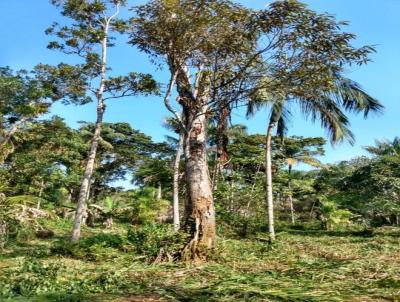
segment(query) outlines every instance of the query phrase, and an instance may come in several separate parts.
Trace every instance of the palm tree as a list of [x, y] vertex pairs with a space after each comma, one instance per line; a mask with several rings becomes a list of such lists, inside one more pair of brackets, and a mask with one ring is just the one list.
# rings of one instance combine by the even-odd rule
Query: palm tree
[[292, 171], [293, 167], [300, 163], [306, 164], [310, 166], [318, 168], [324, 165], [315, 157], [320, 155], [324, 155], [324, 151], [323, 146], [325, 144], [325, 140], [322, 138], [312, 138], [292, 137], [281, 140], [281, 145], [279, 149], [279, 157], [283, 158], [288, 168], [288, 198], [291, 214], [291, 221], [293, 225], [295, 222], [294, 209], [293, 205], [292, 190]]
[[252, 116], [257, 111], [266, 106], [271, 107], [266, 136], [265, 164], [266, 182], [269, 236], [271, 241], [275, 240], [273, 193], [272, 180], [272, 167], [271, 152], [273, 131], [276, 129], [278, 135], [283, 137], [287, 129], [287, 123], [291, 116], [290, 105], [295, 104], [299, 106], [303, 115], [308, 119], [310, 116], [312, 122], [319, 120], [322, 127], [326, 129], [329, 138], [332, 144], [335, 144], [347, 140], [351, 143], [354, 143], [354, 136], [349, 127], [350, 123], [344, 111], [356, 113], [364, 113], [365, 119], [370, 112], [379, 112], [383, 107], [380, 102], [369, 95], [356, 82], [336, 74], [336, 80], [333, 87], [329, 93], [321, 93], [312, 97], [308, 97], [292, 95], [286, 95], [281, 93], [279, 97], [269, 97], [262, 99], [253, 99], [248, 106], [248, 116]]
[[392, 140], [394, 141], [384, 140], [376, 140], [375, 142], [375, 146], [371, 146], [365, 147], [365, 151], [366, 150], [370, 153], [376, 156], [382, 156], [386, 155], [393, 156], [399, 156], [400, 154], [400, 137], [396, 137]]

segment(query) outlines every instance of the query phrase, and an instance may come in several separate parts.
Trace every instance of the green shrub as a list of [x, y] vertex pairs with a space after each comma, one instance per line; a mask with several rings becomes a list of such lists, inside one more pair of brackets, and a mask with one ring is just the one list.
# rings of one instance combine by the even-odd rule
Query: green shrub
[[[87, 299], [83, 299], [82, 295], [89, 296], [96, 293], [120, 293], [123, 288], [126, 288], [130, 281], [126, 276], [117, 271], [103, 270], [97, 270], [88, 272], [81, 268], [77, 267], [72, 270], [59, 262], [55, 262], [37, 261], [32, 258], [28, 258], [17, 267], [3, 271], [0, 277], [0, 301], [4, 301], [3, 298], [10, 299], [24, 297], [31, 298], [36, 296], [39, 299], [33, 301], [90, 301]], [[17, 301], [28, 301], [22, 299]], [[39, 298], [43, 296], [43, 300]], [[138, 286], [141, 286], [139, 281]]]
[[58, 286], [58, 282], [57, 278], [60, 270], [64, 269], [63, 265], [56, 263], [44, 264], [33, 259], [26, 259], [17, 271], [13, 271], [3, 274], [0, 280], [0, 286], [1, 290], [0, 295], [8, 297], [20, 295], [23, 296], [32, 296], [44, 292], [49, 292], [57, 290]]
[[116, 234], [98, 234], [90, 237], [82, 238], [79, 242], [75, 243], [66, 242], [63, 240], [55, 242], [51, 250], [52, 253], [55, 254], [78, 259], [82, 259], [92, 261], [98, 261], [105, 260], [112, 257], [118, 251], [123, 251], [127, 250], [128, 243], [126, 239]]
[[353, 215], [349, 210], [345, 209], [339, 209], [337, 204], [333, 201], [324, 200], [320, 208], [321, 212], [321, 219], [325, 227], [325, 229], [329, 231], [342, 228], [350, 225], [350, 220]]
[[237, 237], [244, 238], [258, 233], [267, 231], [265, 218], [257, 216], [245, 216], [241, 214], [227, 211], [219, 207], [219, 211], [217, 214], [217, 222], [218, 234], [225, 237], [231, 238]]
[[147, 224], [140, 227], [132, 227], [128, 232], [127, 237], [130, 242], [134, 244], [134, 248], [137, 253], [147, 256], [148, 260], [153, 260], [162, 253], [171, 260], [177, 257], [187, 239], [187, 235], [179, 232], [178, 233], [174, 233], [170, 225], [154, 224]]
[[117, 234], [111, 234], [101, 233], [90, 237], [82, 238], [80, 245], [83, 247], [89, 247], [95, 245], [100, 245], [98, 246], [113, 248], [118, 249], [122, 249], [126, 241], [123, 237]]

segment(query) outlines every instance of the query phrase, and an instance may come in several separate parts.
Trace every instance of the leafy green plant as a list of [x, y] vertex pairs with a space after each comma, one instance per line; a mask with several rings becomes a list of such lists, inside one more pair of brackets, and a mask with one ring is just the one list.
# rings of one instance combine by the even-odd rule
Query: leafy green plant
[[106, 260], [110, 258], [119, 251], [126, 251], [128, 248], [128, 244], [127, 240], [123, 237], [117, 234], [106, 234], [102, 233], [93, 236], [84, 238], [78, 243], [74, 243], [66, 242], [63, 240], [58, 241], [52, 246], [51, 251], [53, 254], [65, 256], [78, 259], [83, 259], [91, 261], [99, 261]]
[[175, 234], [169, 225], [155, 224], [146, 224], [140, 227], [133, 227], [128, 230], [127, 238], [134, 246], [136, 253], [146, 255], [148, 260], [154, 260], [159, 256], [165, 259], [172, 260], [177, 257], [184, 244], [187, 236], [179, 232]]
[[344, 227], [350, 224], [350, 218], [354, 215], [349, 210], [345, 209], [339, 209], [337, 205], [334, 201], [324, 200], [320, 208], [321, 212], [321, 219], [324, 225], [325, 229], [330, 231], [336, 228]]
[[[58, 282], [57, 278], [60, 270], [64, 269], [63, 265], [57, 262], [45, 264], [34, 259], [29, 258], [22, 262], [20, 268], [16, 271], [6, 272], [0, 280], [0, 288], [2, 288], [1, 295], [4, 296], [13, 296], [18, 295], [27, 296], [31, 296], [39, 293], [52, 291], [58, 289]], [[13, 279], [11, 284], [8, 279]]]

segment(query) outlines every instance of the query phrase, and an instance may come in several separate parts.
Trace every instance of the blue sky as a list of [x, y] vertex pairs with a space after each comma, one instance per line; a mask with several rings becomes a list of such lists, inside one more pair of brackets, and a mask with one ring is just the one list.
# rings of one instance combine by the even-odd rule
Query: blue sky
[[[326, 162], [334, 162], [365, 154], [362, 147], [373, 144], [375, 139], [384, 138], [392, 139], [395, 135], [400, 135], [399, 129], [400, 109], [400, 93], [396, 88], [400, 86], [400, 0], [306, 0], [305, 2], [313, 9], [320, 12], [328, 12], [334, 15], [340, 20], [349, 20], [351, 25], [346, 29], [359, 35], [355, 45], [372, 44], [377, 46], [377, 53], [372, 56], [373, 62], [366, 66], [349, 70], [348, 76], [359, 83], [372, 95], [380, 100], [386, 107], [384, 114], [372, 117], [366, 120], [358, 116], [351, 116], [352, 127], [357, 139], [355, 147], [345, 143], [335, 147], [327, 146], [327, 151], [322, 160]], [[56, 64], [62, 61], [70, 62], [71, 58], [56, 52], [45, 49], [50, 38], [42, 33], [54, 21], [63, 22], [58, 12], [50, 3], [50, 0], [1, 0], [0, 37], [1, 41], [0, 56], [0, 66], [9, 66], [15, 69], [29, 69], [38, 63]], [[128, 122], [134, 127], [160, 141], [167, 132], [161, 125], [164, 117], [168, 115], [160, 97], [148, 97], [146, 98], [132, 98], [115, 101], [108, 106], [105, 119], [108, 122]], [[130, 71], [148, 72], [153, 74], [158, 81], [165, 83], [168, 77], [165, 71], [155, 69], [144, 54], [139, 53], [121, 40], [122, 44], [109, 52], [109, 60], [115, 74], [124, 74]], [[93, 104], [78, 107], [55, 104], [51, 113], [62, 116], [70, 126], [76, 127], [78, 121], [95, 121], [95, 112]], [[324, 136], [324, 132], [320, 127], [304, 120], [296, 114], [291, 125], [289, 135]], [[247, 125], [251, 133], [265, 133], [267, 113], [263, 111], [251, 120], [245, 120], [243, 112], [234, 112], [234, 122], [243, 123]], [[240, 0], [241, 4], [255, 8], [262, 8], [272, 1], [258, 0]], [[131, 1], [132, 5], [143, 1]]]

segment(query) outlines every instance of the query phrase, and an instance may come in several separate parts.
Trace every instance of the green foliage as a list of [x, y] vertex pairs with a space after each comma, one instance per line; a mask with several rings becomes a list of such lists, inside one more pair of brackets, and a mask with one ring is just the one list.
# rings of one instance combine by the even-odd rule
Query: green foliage
[[273, 143], [277, 144], [277, 152], [276, 150], [275, 160], [283, 159], [288, 168], [291, 169], [299, 163], [303, 163], [309, 165], [313, 167], [323, 167], [322, 163], [316, 158], [319, 156], [323, 156], [325, 152], [324, 151], [324, 146], [326, 142], [322, 137], [312, 137], [308, 138], [300, 137], [292, 136], [294, 137], [281, 137], [283, 138], [276, 137]]
[[149, 158], [141, 164], [139, 168], [134, 172], [134, 179], [137, 184], [155, 187], [160, 184], [165, 188], [171, 189], [172, 177], [173, 174], [171, 166], [171, 160], [169, 160], [158, 158]]
[[383, 155], [390, 156], [400, 156], [400, 137], [396, 137], [392, 140], [394, 141], [384, 140], [376, 140], [375, 145], [376, 146], [370, 146], [364, 148], [370, 153], [376, 156], [385, 156]]
[[16, 72], [7, 67], [0, 67], [0, 164], [14, 151], [15, 143], [19, 138], [19, 131], [23, 128], [30, 122], [47, 113], [53, 101], [58, 100], [51, 87], [47, 86], [35, 72], [28, 72], [24, 70]]
[[355, 170], [354, 173], [345, 180], [352, 184], [352, 188], [348, 190], [348, 192], [357, 193], [361, 201], [363, 201], [365, 210], [372, 211], [376, 213], [398, 215], [400, 214], [400, 174], [398, 168], [400, 164], [400, 156], [391, 156], [385, 155], [371, 161], [368, 165], [362, 166]]
[[325, 194], [330, 200], [334, 200], [341, 208], [345, 208], [362, 217], [366, 225], [380, 225], [388, 223], [394, 223], [396, 219], [388, 220], [390, 216], [395, 216], [400, 213], [399, 206], [400, 186], [398, 168], [400, 164], [400, 157], [394, 152], [388, 154], [378, 146], [379, 151], [373, 159], [363, 158], [357, 158], [347, 162], [343, 162], [323, 169], [316, 178], [315, 187], [317, 191]]
[[[72, 267], [66, 266], [63, 262], [57, 261], [46, 262], [32, 258], [27, 258], [19, 264], [18, 269], [8, 270], [4, 274], [0, 276], [0, 298], [16, 299], [18, 297], [24, 297], [24, 299], [30, 299], [38, 297], [36, 301], [87, 301], [87, 294], [104, 293], [110, 294], [120, 292], [122, 288], [126, 287], [126, 276], [123, 276], [118, 272], [105, 269], [89, 273], [85, 272], [82, 268]], [[138, 289], [139, 286], [132, 285], [132, 289]]]
[[[126, 179], [128, 175], [135, 173], [143, 166], [155, 156], [159, 157], [169, 153], [169, 149], [163, 149], [164, 145], [155, 143], [150, 137], [139, 131], [133, 128], [127, 123], [104, 123], [101, 132], [101, 139], [97, 153], [97, 168], [94, 174], [95, 181], [92, 185], [92, 188], [102, 190], [100, 189], [109, 187], [109, 183]], [[80, 132], [85, 141], [89, 141], [93, 136], [94, 124], [84, 122], [80, 128]]]
[[[54, 263], [44, 264], [32, 258], [28, 258], [20, 264], [20, 268], [16, 271], [7, 273], [0, 277], [1, 296], [5, 297], [10, 296], [33, 296], [45, 292], [51, 292], [59, 288], [59, 284], [57, 279], [60, 270], [65, 268], [63, 265], [55, 262]], [[8, 279], [14, 280], [12, 284], [8, 283]]]
[[70, 257], [77, 259], [81, 259], [89, 261], [106, 261], [110, 259], [115, 255], [117, 251], [125, 251], [128, 247], [128, 242], [121, 236], [117, 234], [112, 234], [100, 233], [95, 235], [84, 238], [77, 243], [71, 243], [65, 242], [65, 239], [55, 242], [51, 249], [51, 252], [56, 255], [60, 255]]
[[321, 213], [321, 219], [326, 229], [330, 231], [339, 228], [347, 227], [350, 223], [350, 219], [353, 215], [349, 210], [345, 209], [339, 209], [337, 204], [333, 201], [323, 200], [320, 207]]
[[166, 211], [170, 203], [169, 201], [165, 200], [156, 200], [156, 188], [146, 187], [139, 190], [132, 191], [131, 195], [133, 199], [133, 216], [132, 223], [137, 224], [142, 224], [153, 223], [156, 221], [158, 214]]
[[238, 240], [225, 238], [218, 241], [214, 261], [197, 266], [189, 266], [178, 263], [163, 263], [155, 265], [139, 260], [138, 256], [118, 250], [112, 258], [95, 264], [87, 259], [77, 260], [51, 255], [44, 257], [27, 257], [32, 251], [49, 247], [41, 247], [41, 242], [31, 241], [27, 246], [15, 245], [0, 256], [0, 300], [23, 301], [83, 301], [136, 299], [142, 301], [151, 298], [170, 300], [209, 301], [314, 301], [338, 301], [397, 300], [400, 286], [398, 278], [399, 265], [396, 255], [400, 252], [398, 242], [399, 231], [395, 228], [378, 228], [373, 237], [361, 237], [350, 232], [342, 231], [329, 232], [306, 228], [301, 230], [287, 229], [277, 234], [279, 240], [274, 246], [260, 240], [266, 234], [258, 234], [259, 239], [252, 238]]
[[80, 245], [85, 248], [95, 245], [98, 245], [104, 247], [109, 247], [117, 249], [123, 249], [123, 247], [125, 243], [123, 237], [117, 234], [109, 234], [101, 233], [94, 236], [88, 237], [84, 239]]
[[53, 117], [52, 119], [38, 122], [36, 122], [22, 132], [23, 139], [15, 149], [13, 154], [6, 160], [6, 164], [0, 171], [0, 177], [9, 187], [4, 191], [8, 196], [19, 195], [31, 195], [37, 198], [42, 198], [41, 206], [45, 206], [49, 202], [55, 204], [63, 204], [70, 191], [76, 189], [79, 183], [79, 175], [81, 171], [81, 161], [85, 155], [86, 151], [86, 145], [77, 131], [69, 128], [61, 118]]
[[[55, 22], [46, 30], [46, 34], [54, 36], [55, 40], [49, 43], [48, 48], [81, 58], [83, 62], [73, 65], [62, 63], [56, 66], [40, 65], [38, 71], [43, 81], [52, 87], [60, 99], [67, 103], [84, 104], [90, 102], [95, 98], [101, 98], [102, 100], [113, 99], [141, 94], [146, 95], [158, 92], [159, 87], [151, 75], [132, 72], [125, 76], [105, 77], [106, 59], [102, 55], [106, 53], [106, 48], [114, 46], [115, 35], [124, 33], [127, 25], [126, 21], [117, 18], [121, 7], [125, 5], [126, 1], [95, 1], [53, 0], [53, 4], [60, 9], [63, 16], [70, 18], [73, 22], [63, 26]], [[100, 79], [104, 86], [101, 96], [97, 95], [98, 83], [93, 79]], [[91, 82], [96, 82], [93, 86]]]
[[[263, 10], [251, 10], [227, 0], [152, 0], [133, 9], [135, 15], [130, 24], [117, 17], [122, 0], [52, 0], [63, 16], [71, 19], [65, 26], [54, 23], [46, 32], [56, 38], [48, 47], [79, 57], [77, 64], [39, 65], [31, 72], [0, 68], [0, 269], [0, 298], [55, 298], [60, 301], [92, 299], [87, 296], [95, 293], [104, 300], [109, 293], [133, 295], [143, 293], [162, 299], [204, 301], [324, 301], [398, 299], [392, 295], [399, 290], [397, 229], [378, 229], [375, 233], [354, 223], [355, 219], [378, 221], [377, 225], [399, 223], [400, 208], [399, 139], [377, 142], [376, 146], [366, 148], [375, 157], [358, 159], [324, 167], [315, 157], [324, 154], [322, 138], [290, 137], [281, 142], [291, 115], [291, 104], [299, 105], [301, 112], [313, 121], [319, 120], [333, 142], [353, 138], [345, 111], [367, 115], [381, 110], [383, 106], [353, 81], [344, 77], [344, 73], [352, 64], [365, 65], [374, 49], [370, 46], [353, 47], [354, 35], [343, 30], [346, 23], [336, 21], [332, 15], [315, 13], [297, 0], [276, 1]], [[213, 262], [192, 269], [175, 262], [189, 238], [184, 232], [174, 233], [170, 225], [157, 223], [167, 217], [170, 201], [156, 198], [157, 186], [161, 184], [165, 198], [170, 198], [174, 147], [166, 143], [154, 143], [151, 138], [125, 123], [103, 123], [94, 165], [88, 211], [99, 219], [83, 230], [83, 239], [71, 245], [65, 239], [73, 221], [54, 217], [53, 210], [73, 205], [77, 197], [89, 142], [93, 139], [94, 124], [85, 123], [78, 130], [72, 129], [59, 118], [37, 121], [38, 117], [46, 113], [53, 101], [78, 104], [99, 100], [99, 122], [105, 109], [104, 101], [137, 95], [159, 94], [160, 87], [149, 74], [131, 72], [122, 76], [106, 76], [106, 48], [113, 46], [116, 36], [130, 30], [130, 43], [155, 58], [165, 59], [176, 83], [183, 121], [189, 124], [199, 111], [207, 107], [206, 119], [217, 119], [217, 127], [211, 128], [206, 147], [217, 147], [215, 159], [219, 160], [220, 143], [230, 158], [220, 170], [215, 189], [218, 234], [220, 238], [212, 256]], [[270, 124], [277, 127], [278, 136], [273, 139], [273, 171], [275, 211], [277, 219], [278, 242], [270, 245], [265, 238], [265, 135], [248, 135], [243, 126], [227, 126], [233, 106], [243, 101], [248, 103], [249, 115], [264, 106], [271, 106]], [[140, 188], [125, 192], [113, 186], [113, 182], [127, 179], [127, 175], [133, 175], [133, 180]], [[286, 221], [288, 197], [293, 197], [298, 223], [290, 226]], [[36, 230], [53, 230], [57, 238], [35, 239]], [[299, 162], [323, 169], [309, 172], [291, 170]], [[105, 230], [97, 228], [104, 218], [115, 219], [115, 227]], [[178, 134], [180, 128], [176, 120], [170, 123], [171, 129]], [[195, 78], [189, 75], [189, 71], [198, 71]], [[318, 230], [320, 220], [326, 230]], [[150, 266], [141, 258], [158, 265]]]
[[[315, 13], [304, 4], [297, 1], [276, 1], [267, 8], [259, 13], [259, 25], [262, 36], [270, 37], [269, 41], [276, 41], [278, 46], [266, 51], [274, 54], [267, 60], [268, 68], [262, 81], [268, 80], [267, 84], [262, 83], [261, 90], [268, 92], [261, 95], [262, 99], [250, 98], [248, 110], [250, 115], [263, 107], [271, 105], [271, 113], [269, 119], [269, 124], [277, 127], [278, 134], [283, 135], [287, 129], [288, 122], [291, 117], [292, 104], [299, 106], [302, 113], [313, 121], [319, 120], [323, 128], [327, 130], [331, 142], [335, 143], [347, 139], [353, 142], [354, 138], [349, 128], [349, 121], [344, 112], [363, 112], [366, 117], [370, 112], [379, 111], [384, 107], [378, 101], [367, 94], [358, 84], [343, 76], [346, 67], [356, 64], [361, 65], [368, 62], [370, 54], [374, 52], [374, 48], [370, 46], [354, 47], [352, 43], [356, 36], [343, 30], [346, 23], [338, 22], [332, 15]], [[282, 33], [276, 36], [277, 32]]]
[[148, 260], [155, 260], [160, 255], [168, 260], [172, 260], [179, 256], [179, 252], [180, 252], [187, 237], [182, 233], [174, 233], [171, 226], [158, 224], [145, 224], [140, 227], [133, 227], [128, 230], [127, 238], [134, 246], [135, 252], [146, 256]]

